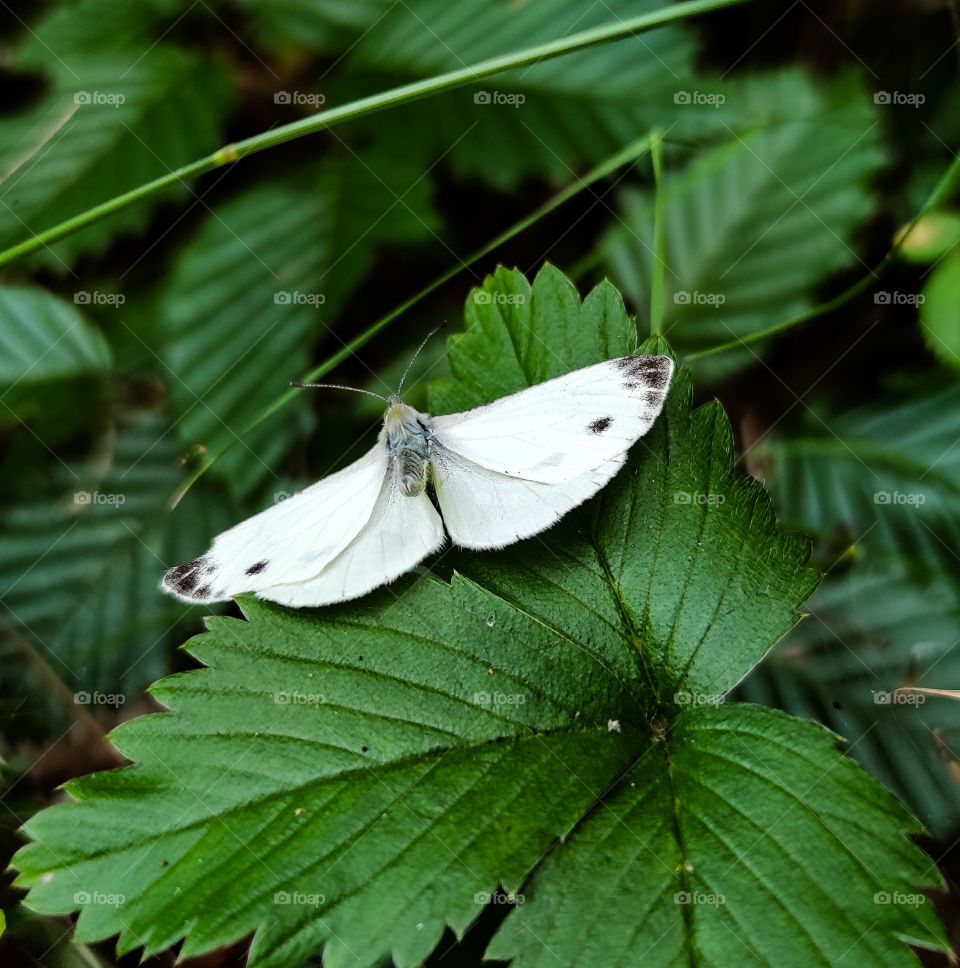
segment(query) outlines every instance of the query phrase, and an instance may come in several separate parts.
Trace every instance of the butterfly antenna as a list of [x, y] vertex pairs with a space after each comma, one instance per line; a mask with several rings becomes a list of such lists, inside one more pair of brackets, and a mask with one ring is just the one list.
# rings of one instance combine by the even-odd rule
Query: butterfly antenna
[[408, 374], [413, 364], [424, 347], [427, 343], [446, 323], [444, 322], [439, 324], [431, 330], [421, 343], [408, 364], [402, 376], [397, 389], [396, 394], [398, 397]]
[[301, 388], [328, 388], [356, 392], [371, 395], [385, 402], [389, 402], [387, 398], [374, 392], [363, 389], [345, 386], [337, 385], [314, 383], [307, 383], [293, 380], [289, 386]]

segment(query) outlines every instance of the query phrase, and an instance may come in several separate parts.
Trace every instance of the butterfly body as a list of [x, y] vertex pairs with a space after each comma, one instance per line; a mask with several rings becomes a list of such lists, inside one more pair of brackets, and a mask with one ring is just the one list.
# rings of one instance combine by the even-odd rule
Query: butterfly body
[[455, 545], [473, 549], [500, 548], [543, 531], [606, 485], [625, 463], [630, 447], [649, 430], [662, 408], [673, 372], [673, 360], [664, 356], [627, 356], [582, 368], [462, 413], [435, 416], [421, 413], [396, 397], [389, 398], [377, 444], [359, 460], [219, 535], [205, 555], [167, 571], [162, 588], [187, 602], [220, 602], [244, 591], [290, 606], [315, 606], [354, 599], [400, 576], [442, 546], [448, 535]]
[[405, 496], [415, 497], [423, 493], [428, 481], [431, 452], [432, 429], [429, 416], [420, 413], [414, 408], [393, 397], [388, 402], [381, 439], [388, 451], [390, 461], [398, 477], [401, 491]]

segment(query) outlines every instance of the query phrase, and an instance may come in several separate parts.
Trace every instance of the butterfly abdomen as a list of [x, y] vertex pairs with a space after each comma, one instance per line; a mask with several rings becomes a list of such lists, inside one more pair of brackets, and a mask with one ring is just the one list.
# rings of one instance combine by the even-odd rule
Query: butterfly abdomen
[[390, 405], [385, 416], [385, 441], [402, 493], [412, 498], [423, 493], [427, 483], [431, 453], [429, 419], [412, 408], [398, 401]]

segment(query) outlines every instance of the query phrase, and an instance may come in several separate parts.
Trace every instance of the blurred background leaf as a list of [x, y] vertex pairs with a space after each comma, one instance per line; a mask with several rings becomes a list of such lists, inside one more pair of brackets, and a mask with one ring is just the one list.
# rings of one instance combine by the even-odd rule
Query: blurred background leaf
[[[930, 848], [950, 878], [960, 799], [958, 707], [949, 700], [878, 702], [900, 685], [956, 688], [960, 532], [957, 217], [960, 183], [955, 178], [879, 279], [869, 275], [924, 202], [960, 146], [955, 22], [945, 3], [774, 5], [760, 1], [564, 57], [316, 134], [181, 184], [3, 268], [0, 289], [0, 750], [12, 778], [3, 851], [13, 853], [16, 825], [55, 796], [58, 782], [105, 762], [104, 729], [151, 706], [140, 691], [152, 679], [193, 664], [177, 646], [200, 627], [201, 612], [163, 597], [155, 587], [165, 568], [202, 552], [211, 536], [345, 462], [377, 434], [379, 402], [333, 391], [302, 391], [264, 421], [259, 419], [288, 386], [432, 280], [653, 126], [664, 135], [665, 329], [682, 358], [783, 323], [866, 278], [869, 288], [837, 308], [774, 337], [692, 361], [699, 403], [717, 397], [730, 417], [743, 467], [767, 483], [782, 521], [814, 536], [816, 564], [828, 572], [803, 621], [742, 686], [742, 695], [818, 720], [848, 736], [852, 754], [908, 804], [938, 838]], [[77, 0], [13, 1], [0, 11], [0, 249], [228, 143], [390, 86], [661, 6], [656, 0], [502, 2], [498, 0], [242, 0], [223, 2]], [[532, 278], [549, 261], [589, 291], [607, 275], [648, 330], [654, 183], [646, 158], [592, 186], [414, 306], [323, 379], [380, 392], [394, 388], [416, 344], [441, 320], [461, 318], [465, 293], [499, 263]], [[469, 383], [464, 358], [510, 383], [508, 347], [474, 341], [449, 364], [444, 338], [434, 338], [409, 376], [405, 393], [424, 408], [426, 381], [452, 376]], [[52, 944], [64, 922], [27, 923], [17, 914], [0, 946], [43, 964], [117, 964], [115, 951]], [[477, 964], [498, 919], [484, 914], [468, 943], [446, 937], [430, 964]], [[76, 705], [74, 692], [124, 694], [124, 707]], [[185, 480], [225, 445], [226, 451], [171, 510]], [[10, 915], [20, 894], [6, 888], [0, 902]]]

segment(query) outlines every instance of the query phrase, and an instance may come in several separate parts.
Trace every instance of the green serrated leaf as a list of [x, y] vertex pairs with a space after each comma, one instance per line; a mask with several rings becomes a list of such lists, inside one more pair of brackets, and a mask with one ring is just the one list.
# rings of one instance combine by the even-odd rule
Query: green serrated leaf
[[[69, 783], [71, 801], [37, 815], [25, 828], [32, 841], [14, 859], [33, 906], [48, 913], [81, 909], [77, 937], [90, 940], [121, 932], [120, 951], [142, 946], [148, 956], [184, 938], [183, 958], [254, 933], [250, 965], [293, 965], [322, 946], [327, 968], [373, 966], [389, 954], [399, 968], [420, 964], [449, 925], [460, 934], [497, 886], [531, 898], [507, 920], [537, 919], [541, 940], [565, 964], [582, 964], [583, 947], [566, 943], [567, 922], [543, 921], [544, 896], [594, 886], [592, 961], [635, 965], [650, 945], [637, 943], [647, 922], [671, 927], [670, 944], [711, 953], [732, 922], [752, 940], [763, 916], [799, 937], [795, 962], [832, 939], [892, 966], [912, 957], [899, 935], [936, 947], [943, 941], [930, 907], [873, 904], [876, 890], [900, 891], [936, 879], [902, 831], [916, 829], [908, 815], [852, 764], [830, 749], [829, 735], [772, 712], [713, 704], [766, 650], [791, 623], [817, 575], [804, 567], [806, 543], [777, 532], [760, 486], [732, 475], [730, 431], [717, 405], [690, 412], [689, 377], [680, 373], [654, 431], [613, 483], [557, 529], [496, 555], [466, 558], [469, 575], [405, 580], [349, 606], [295, 612], [243, 595], [244, 620], [217, 618], [188, 647], [208, 668], [165, 679], [153, 691], [170, 712], [129, 722], [113, 734], [117, 747], [135, 765]], [[521, 384], [635, 345], [630, 322], [613, 287], [601, 285], [581, 304], [563, 274], [548, 266], [531, 285], [502, 269], [468, 300], [469, 328], [451, 344], [452, 370], [470, 379], [437, 391], [446, 401], [496, 396], [504, 380]], [[668, 866], [655, 868], [646, 850], [582, 849], [603, 825], [653, 838]], [[673, 901], [673, 893], [702, 886], [730, 895], [718, 930]], [[649, 905], [629, 907], [629, 928], [622, 923], [613, 888], [625, 881], [634, 895], [650, 888]], [[505, 376], [479, 362], [490, 344], [507, 347]], [[499, 950], [529, 960], [528, 949], [508, 933]], [[580, 883], [547, 879], [555, 863], [578, 872]], [[638, 797], [644, 805], [641, 823], [616, 822]], [[798, 863], [822, 880], [795, 882]], [[805, 906], [790, 917], [778, 892]], [[496, 292], [530, 297], [525, 302], [484, 298]], [[668, 349], [655, 339], [643, 351]]]
[[954, 688], [960, 674], [955, 638], [960, 615], [960, 592], [947, 574], [920, 578], [903, 561], [867, 551], [844, 573], [829, 576], [807, 606], [809, 617], [792, 631], [740, 687], [737, 697], [770, 705], [823, 723], [850, 739], [848, 753], [899, 797], [936, 836], [947, 836], [960, 822], [955, 750], [960, 749], [960, 716], [955, 699], [927, 695], [898, 687]]
[[110, 695], [133, 693], [169, 668], [166, 648], [176, 625], [192, 616], [195, 621], [198, 611], [173, 601], [158, 589], [159, 578], [167, 567], [193, 553], [192, 546], [228, 526], [235, 512], [221, 494], [201, 490], [187, 498], [178, 529], [168, 527], [165, 503], [182, 476], [164, 422], [152, 414], [131, 415], [83, 467], [63, 467], [47, 495], [3, 510], [4, 541], [0, 547], [0, 594], [5, 618], [73, 690]]
[[[760, 707], [732, 705], [681, 714], [665, 742], [654, 748], [618, 784], [564, 846], [549, 856], [524, 892], [525, 903], [506, 921], [487, 952], [490, 957], [511, 958], [514, 968], [592, 963], [611, 966], [740, 965], [787, 966], [834, 965], [841, 957], [862, 965], [916, 965], [916, 959], [901, 938], [925, 946], [942, 944], [932, 903], [915, 885], [928, 879], [934, 866], [904, 839], [893, 849], [890, 838], [894, 832], [918, 827], [894, 797], [869, 782], [857, 766], [832, 747], [835, 737], [822, 728]], [[877, 931], [878, 919], [888, 914], [885, 930]]]
[[772, 464], [768, 482], [780, 512], [789, 526], [811, 530], [825, 541], [839, 535], [848, 546], [873, 548], [878, 553], [895, 553], [921, 570], [954, 572], [955, 558], [952, 549], [960, 545], [960, 528], [954, 510], [960, 491], [960, 454], [954, 445], [960, 432], [960, 386], [952, 383], [942, 388], [934, 385], [851, 411], [812, 419], [792, 435], [775, 435], [764, 443], [762, 450]]
[[0, 388], [8, 390], [13, 387], [58, 380], [90, 372], [103, 372], [111, 366], [111, 351], [101, 332], [74, 307], [43, 290], [16, 286], [0, 286]]
[[[33, 109], [0, 122], [0, 248], [12, 245], [112, 196], [173, 170], [216, 146], [222, 118], [231, 100], [224, 70], [214, 62], [171, 47], [157, 46], [118, 53], [86, 52], [70, 58], [70, 64], [46, 59], [52, 74], [49, 93]], [[136, 204], [43, 250], [32, 261], [61, 273], [81, 252], [101, 252], [119, 233], [141, 230], [157, 202]], [[181, 198], [189, 193], [185, 185], [178, 189]]]
[[260, 43], [268, 48], [281, 50], [306, 48], [323, 52], [346, 49], [361, 33], [377, 23], [392, 5], [391, 0], [326, 0], [321, 5], [311, 0], [240, 0], [239, 6], [246, 9], [251, 20], [250, 28]]
[[952, 700], [893, 693], [900, 686], [955, 688], [954, 647], [960, 614], [960, 593], [953, 550], [960, 539], [954, 511], [960, 487], [955, 443], [960, 433], [960, 388], [952, 384], [898, 392], [897, 396], [837, 416], [825, 411], [809, 422], [809, 433], [776, 434], [762, 446], [769, 463], [768, 484], [782, 519], [813, 534], [822, 560], [839, 557], [840, 562], [808, 605], [811, 614], [743, 685], [745, 698], [777, 704], [789, 712], [818, 718], [852, 739], [850, 753], [901, 797], [933, 831], [945, 835], [960, 819], [960, 801], [951, 765], [960, 729], [960, 706]]
[[[813, 306], [816, 285], [832, 272], [860, 260], [852, 242], [854, 232], [875, 205], [868, 183], [885, 159], [877, 118], [859, 86], [846, 81], [821, 89], [793, 72], [794, 85], [820, 101], [820, 110], [739, 135], [664, 180], [662, 199], [666, 250], [666, 293], [665, 334], [682, 353], [709, 348], [758, 331]], [[622, 223], [614, 224], [603, 247], [607, 271], [645, 318], [649, 296], [653, 224], [653, 198], [651, 192], [629, 189], [621, 194]], [[695, 371], [716, 378], [756, 359], [756, 353], [742, 348], [696, 364]]]
[[261, 184], [231, 199], [202, 224], [163, 283], [154, 311], [158, 320], [160, 375], [168, 382], [178, 434], [185, 444], [216, 451], [229, 442], [236, 446], [213, 466], [213, 472], [230, 480], [236, 491], [247, 494], [262, 482], [296, 437], [303, 437], [311, 421], [307, 395], [259, 425], [251, 435], [236, 443], [245, 426], [306, 370], [312, 344], [330, 338], [339, 307], [371, 266], [378, 244], [409, 243], [432, 231], [434, 220], [427, 203], [427, 187], [399, 157], [388, 167], [364, 167], [340, 157], [303, 169], [282, 183]]

